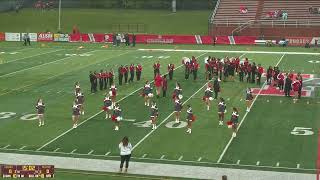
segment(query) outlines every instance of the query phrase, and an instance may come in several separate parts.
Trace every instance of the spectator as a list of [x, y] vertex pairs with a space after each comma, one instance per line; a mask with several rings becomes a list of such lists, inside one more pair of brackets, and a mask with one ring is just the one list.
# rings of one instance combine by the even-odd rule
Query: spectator
[[125, 168], [124, 172], [127, 173], [127, 170], [129, 166], [130, 157], [131, 157], [132, 146], [127, 136], [125, 136], [122, 140], [119, 145], [121, 161], [120, 165], [120, 169], [119, 172], [121, 173], [122, 171], [124, 162], [126, 162], [125, 167]]
[[287, 20], [288, 18], [288, 13], [284, 11], [282, 13], [282, 20]]
[[241, 5], [239, 10], [240, 14], [244, 14], [248, 13], [248, 11], [247, 7], [246, 7], [242, 5]]

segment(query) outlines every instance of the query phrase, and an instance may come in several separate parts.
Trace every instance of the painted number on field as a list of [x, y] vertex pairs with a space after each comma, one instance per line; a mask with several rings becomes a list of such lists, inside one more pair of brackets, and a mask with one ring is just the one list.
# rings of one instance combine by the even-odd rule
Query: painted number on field
[[314, 133], [312, 130], [312, 128], [298, 127], [294, 127], [294, 128], [291, 132], [292, 135], [304, 136], [313, 135]]
[[13, 117], [13, 116], [17, 114], [13, 112], [0, 112], [0, 119], [5, 119]]
[[[171, 121], [167, 123], [164, 125], [168, 128], [183, 128], [187, 126], [187, 123], [183, 121], [179, 122], [181, 123], [176, 123], [175, 121]], [[134, 123], [132, 124], [135, 125], [136, 127], [140, 127], [147, 128], [151, 127], [152, 124], [150, 120], [146, 121], [145, 121]]]
[[38, 118], [37, 114], [28, 114], [24, 115], [21, 117], [19, 118], [22, 120], [37, 120]]
[[167, 59], [171, 57], [169, 56], [157, 56], [159, 57], [151, 56], [143, 56], [140, 58], [149, 59], [153, 58], [162, 59]]
[[320, 63], [320, 61], [318, 60], [311, 60], [307, 62], [311, 63]]

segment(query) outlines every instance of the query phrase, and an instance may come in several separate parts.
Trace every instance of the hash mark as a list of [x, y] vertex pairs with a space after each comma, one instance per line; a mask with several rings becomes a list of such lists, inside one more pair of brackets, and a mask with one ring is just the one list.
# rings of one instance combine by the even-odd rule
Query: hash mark
[[145, 154], [141, 157], [144, 158], [148, 155], [146, 154]]
[[238, 166], [240, 164], [240, 160], [238, 160], [237, 163]]
[[301, 168], [300, 167], [300, 164], [297, 164], [297, 169]]
[[199, 157], [197, 161], [200, 162], [202, 159], [202, 157]]
[[2, 148], [3, 149], [5, 149], [9, 147], [11, 145], [7, 145]]
[[259, 166], [260, 165], [260, 161], [257, 161], [256, 165]]
[[278, 168], [280, 164], [278, 161], [276, 165]]
[[181, 161], [183, 157], [184, 156], [180, 156], [178, 160]]
[[88, 155], [91, 155], [94, 151], [95, 150], [90, 150], [92, 151], [88, 152]]
[[60, 148], [58, 148], [53, 151], [53, 152], [57, 152]]
[[165, 155], [163, 155], [159, 158], [161, 159], [164, 159]]
[[27, 146], [21, 146], [23, 147], [19, 148], [21, 150], [22, 150]]
[[75, 149], [70, 152], [71, 154], [75, 152], [77, 149]]
[[106, 153], [105, 156], [108, 156], [111, 152], [110, 151]]

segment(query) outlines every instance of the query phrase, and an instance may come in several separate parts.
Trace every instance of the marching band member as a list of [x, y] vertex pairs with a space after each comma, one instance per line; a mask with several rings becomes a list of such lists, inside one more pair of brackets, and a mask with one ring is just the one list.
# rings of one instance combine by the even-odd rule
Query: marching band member
[[138, 64], [136, 67], [136, 73], [137, 81], [140, 81], [141, 78], [142, 68], [141, 64]]
[[205, 91], [205, 95], [204, 95], [203, 99], [205, 102], [207, 106], [207, 110], [209, 111], [210, 109], [211, 103], [209, 102], [213, 100], [213, 96], [212, 98], [213, 94], [212, 86], [209, 82]]
[[178, 123], [180, 122], [180, 117], [181, 111], [183, 106], [182, 103], [178, 97], [175, 97], [174, 104], [175, 119], [175, 122]]
[[169, 80], [172, 80], [173, 79], [173, 75], [174, 69], [175, 68], [174, 64], [168, 64], [168, 68], [167, 66], [169, 76]]
[[236, 137], [237, 129], [238, 125], [238, 121], [239, 115], [237, 108], [234, 107], [233, 110], [231, 117], [232, 126], [233, 130], [233, 135], [231, 136]]
[[84, 115], [84, 94], [82, 92], [78, 92], [80, 93], [77, 93], [76, 98], [76, 102], [80, 109], [80, 114]]
[[44, 120], [45, 104], [44, 105], [43, 100], [40, 98], [39, 98], [36, 105], [36, 107], [39, 123], [39, 127], [44, 125]]
[[191, 134], [192, 122], [194, 122], [196, 118], [193, 113], [192, 109], [190, 105], [187, 105], [187, 119], [186, 119], [188, 123], [187, 128], [187, 133]]
[[114, 83], [113, 83], [110, 88], [109, 95], [111, 98], [112, 103], [112, 107], [116, 106], [115, 105], [117, 93], [117, 89]]
[[223, 125], [224, 118], [224, 114], [225, 114], [227, 110], [226, 109], [226, 104], [223, 98], [221, 96], [220, 98], [220, 102], [218, 104], [218, 113], [219, 121], [219, 125]]
[[109, 83], [110, 88], [112, 84], [113, 84], [114, 78], [114, 70], [112, 69], [111, 68], [107, 76]]
[[112, 117], [112, 121], [116, 123], [115, 124], [114, 130], [117, 131], [119, 130], [119, 126], [120, 122], [122, 119], [122, 111], [119, 104], [117, 103], [116, 102], [114, 109]]
[[73, 103], [72, 110], [72, 114], [73, 128], [77, 128], [78, 123], [80, 115], [80, 108], [77, 104], [76, 99]]
[[150, 119], [152, 123], [152, 130], [155, 130], [157, 128], [156, 124], [156, 120], [158, 116], [159, 113], [158, 108], [154, 100], [151, 105], [151, 112]]
[[160, 64], [158, 60], [156, 64], [155, 62], [153, 66], [154, 70], [154, 76], [155, 78], [157, 74], [160, 74]]
[[161, 97], [160, 96], [162, 86], [163, 80], [162, 75], [161, 77], [160, 73], [157, 73], [155, 78], [154, 79], [154, 84], [156, 88], [157, 98]]
[[146, 81], [146, 82], [143, 89], [142, 94], [142, 95], [144, 98], [144, 102], [145, 106], [149, 106], [150, 104], [150, 100], [153, 96], [151, 84], [150, 85], [149, 81]]
[[106, 112], [106, 116], [105, 119], [111, 118], [112, 103], [110, 96], [107, 94], [104, 99], [104, 105], [102, 109]]

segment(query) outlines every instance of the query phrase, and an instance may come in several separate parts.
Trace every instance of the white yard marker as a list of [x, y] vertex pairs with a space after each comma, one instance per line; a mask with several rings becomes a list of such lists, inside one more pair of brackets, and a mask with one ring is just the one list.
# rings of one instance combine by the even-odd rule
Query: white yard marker
[[75, 149], [70, 152], [71, 154], [75, 152], [76, 151], [78, 150], [76, 149]]
[[22, 150], [26, 147], [28, 146], [22, 146], [22, 147], [18, 149]]
[[137, 120], [135, 119], [122, 119], [122, 121], [135, 122]]
[[300, 164], [297, 164], [297, 169], [301, 168], [300, 167]]
[[238, 160], [236, 164], [239, 165], [240, 164], [240, 160]]
[[148, 155], [146, 154], [145, 154], [141, 157], [144, 158]]
[[[220, 163], [225, 154], [232, 142], [234, 138], [232, 135], [229, 141], [222, 152], [217, 162], [218, 163]], [[267, 85], [267, 81], [265, 81], [258, 93], [255, 97], [250, 107], [251, 110], [255, 102], [260, 95], [262, 91], [263, 87]], [[237, 129], [238, 130], [239, 130], [246, 117], [248, 114], [248, 112], [246, 112], [242, 118]], [[275, 66], [278, 66], [281, 62], [286, 54], [281, 53], [283, 54]]]
[[57, 92], [58, 94], [62, 92], [60, 91]]
[[160, 158], [161, 160], [164, 159], [165, 155], [162, 155]]
[[105, 156], [108, 156], [111, 152], [110, 151], [106, 153]]
[[278, 161], [276, 164], [276, 167], [279, 167], [280, 163]]
[[180, 156], [178, 160], [179, 161], [181, 161], [183, 158], [183, 156]]
[[7, 145], [3, 147], [1, 148], [4, 149], [5, 149], [9, 147], [11, 145]]
[[88, 155], [91, 155], [94, 151], [95, 150], [90, 150], [92, 151], [88, 152]]
[[56, 152], [61, 149], [59, 148], [56, 149], [52, 152]]
[[280, 103], [282, 103], [282, 100], [280, 100]]
[[197, 161], [200, 162], [202, 159], [202, 157], [199, 157]]
[[258, 167], [260, 165], [260, 161], [257, 161], [256, 164]]
[[240, 101], [243, 101], [243, 99], [240, 99]]

